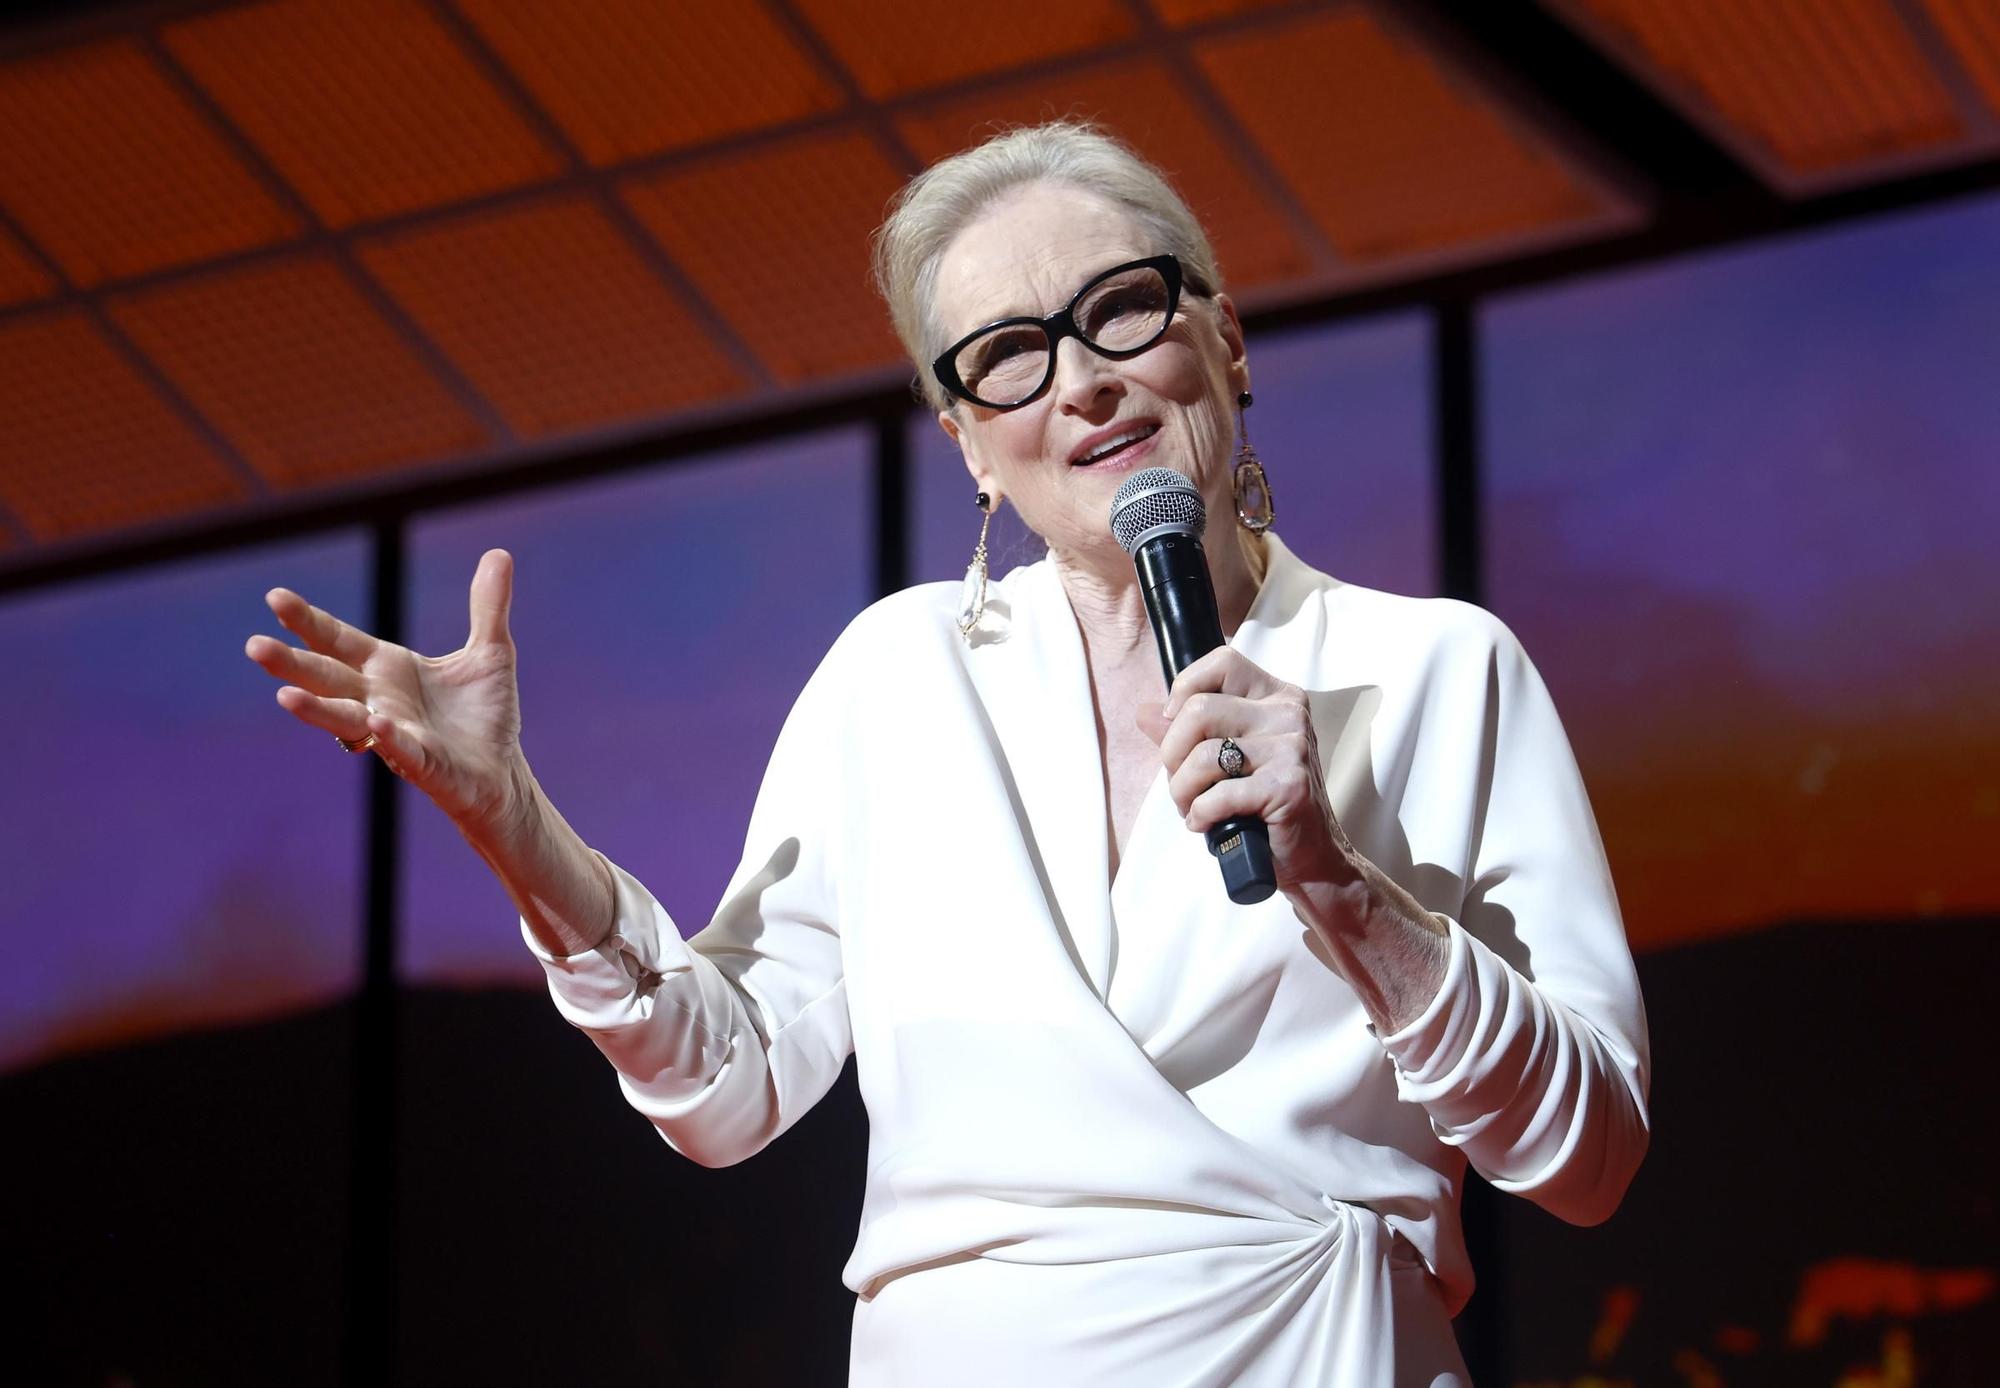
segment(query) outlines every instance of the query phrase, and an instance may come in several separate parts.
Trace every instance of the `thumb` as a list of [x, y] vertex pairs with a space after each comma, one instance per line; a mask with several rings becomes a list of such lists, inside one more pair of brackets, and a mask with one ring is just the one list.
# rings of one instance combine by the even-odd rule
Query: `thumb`
[[1164, 716], [1164, 706], [1163, 702], [1143, 701], [1135, 708], [1135, 721], [1142, 732], [1157, 745], [1161, 743], [1170, 725], [1170, 721]]
[[508, 615], [511, 604], [513, 561], [508, 551], [496, 548], [486, 551], [482, 556], [470, 588], [470, 629], [468, 645], [502, 643], [510, 641]]

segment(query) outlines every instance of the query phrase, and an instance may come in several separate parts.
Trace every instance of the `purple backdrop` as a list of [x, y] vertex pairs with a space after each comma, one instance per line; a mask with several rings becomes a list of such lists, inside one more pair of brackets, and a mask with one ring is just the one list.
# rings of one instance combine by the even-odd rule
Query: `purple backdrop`
[[[517, 561], [512, 627], [519, 651], [524, 750], [553, 801], [587, 841], [643, 880], [689, 934], [706, 923], [738, 858], [751, 804], [778, 729], [803, 683], [840, 630], [871, 598], [872, 567], [872, 433], [853, 429], [722, 454], [662, 471], [436, 515], [410, 528], [411, 628], [416, 649], [442, 654], [464, 643], [468, 583], [484, 549], [507, 547]], [[486, 867], [428, 801], [406, 787], [399, 973], [406, 981], [538, 983], [542, 974], [520, 942], [515, 910]]]
[[364, 765], [282, 711], [272, 698], [279, 686], [241, 653], [250, 633], [284, 634], [261, 600], [268, 588], [285, 585], [334, 610], [367, 619], [366, 541], [345, 533], [35, 592], [0, 603], [0, 726], [9, 729], [0, 858], [8, 964], [0, 974], [0, 1067], [17, 1067], [61, 1053], [203, 1026], [258, 1019], [325, 1002], [349, 992], [359, 975]]
[[1993, 558], [2000, 503], [2000, 199], [1990, 199], [1692, 259], [1506, 299], [1481, 315], [1490, 597], [1547, 674], [1590, 779], [1635, 940], [1657, 945], [1796, 915], [1926, 914], [2000, 905], [2000, 581]]

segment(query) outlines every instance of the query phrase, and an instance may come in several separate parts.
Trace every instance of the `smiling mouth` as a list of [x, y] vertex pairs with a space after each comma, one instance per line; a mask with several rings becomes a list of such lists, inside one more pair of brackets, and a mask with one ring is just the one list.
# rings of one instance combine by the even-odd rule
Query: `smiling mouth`
[[1093, 450], [1072, 462], [1070, 466], [1080, 468], [1093, 466], [1117, 459], [1158, 434], [1159, 427], [1156, 423], [1137, 426], [1099, 444]]

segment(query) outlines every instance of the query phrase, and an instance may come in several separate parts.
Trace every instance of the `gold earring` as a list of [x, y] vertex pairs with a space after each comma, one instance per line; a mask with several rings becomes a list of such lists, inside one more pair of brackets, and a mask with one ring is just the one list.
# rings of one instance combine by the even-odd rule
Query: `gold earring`
[[958, 620], [958, 626], [962, 636], [968, 640], [983, 615], [988, 574], [987, 541], [992, 512], [991, 500], [986, 492], [976, 492], [975, 502], [983, 516], [978, 541], [963, 582]]
[[1275, 518], [1275, 507], [1267, 477], [1260, 460], [1248, 437], [1245, 413], [1254, 400], [1249, 391], [1243, 391], [1238, 397], [1239, 439], [1233, 473], [1233, 489], [1238, 523], [1245, 530], [1259, 535], [1269, 529]]

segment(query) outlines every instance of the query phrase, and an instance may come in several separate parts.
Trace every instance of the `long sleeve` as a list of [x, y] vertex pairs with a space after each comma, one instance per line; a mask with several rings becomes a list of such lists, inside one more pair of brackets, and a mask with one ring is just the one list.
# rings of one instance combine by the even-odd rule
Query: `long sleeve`
[[558, 1012], [590, 1037], [617, 1071], [624, 1094], [676, 1150], [707, 1166], [729, 1165], [753, 1155], [795, 1121], [831, 1087], [852, 1047], [842, 957], [826, 863], [836, 849], [828, 788], [842, 785], [832, 669], [839, 662], [831, 655], [801, 695], [778, 739], [752, 815], [744, 856], [711, 923], [686, 942], [660, 904], [638, 880], [614, 864], [616, 913], [612, 934], [593, 951], [562, 959], [541, 949], [522, 921], [523, 938], [543, 964]]
[[1395, 1065], [1400, 1097], [1424, 1107], [1440, 1140], [1462, 1149], [1474, 1167], [1500, 1188], [1521, 1194], [1572, 1224], [1598, 1223], [1616, 1208], [1648, 1145], [1648, 1043], [1643, 1008], [1604, 854], [1576, 764], [1544, 684], [1510, 632], [1487, 618], [1490, 639], [1473, 856], [1459, 919], [1449, 921], [1449, 956], [1444, 984], [1421, 1017], [1382, 1041]]

